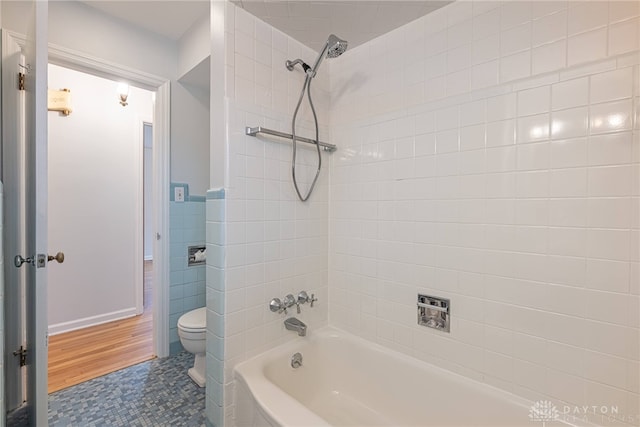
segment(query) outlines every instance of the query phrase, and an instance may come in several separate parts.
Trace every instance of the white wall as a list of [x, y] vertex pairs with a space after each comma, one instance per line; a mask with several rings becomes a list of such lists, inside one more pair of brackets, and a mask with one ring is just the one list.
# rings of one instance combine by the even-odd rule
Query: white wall
[[[640, 267], [640, 146], [637, 110], [640, 98], [638, 2], [456, 2], [455, 3], [348, 52], [331, 64], [331, 132], [339, 149], [332, 157], [330, 200], [330, 321], [334, 325], [439, 366], [533, 399], [548, 399], [558, 404], [617, 406], [627, 421], [639, 418]], [[416, 325], [416, 297], [418, 292], [451, 298], [452, 332], [447, 334]]]
[[[316, 59], [316, 53], [232, 4], [227, 2], [226, 19], [226, 82], [229, 154], [225, 200], [208, 200], [209, 268], [207, 274], [207, 299], [209, 303], [210, 349], [208, 374], [211, 378], [207, 391], [207, 414], [214, 425], [221, 425], [224, 416], [225, 425], [233, 425], [233, 368], [237, 363], [298, 336], [284, 328], [285, 315], [270, 313], [268, 306], [270, 299], [305, 290], [316, 295], [318, 302], [311, 309], [307, 304], [297, 316], [312, 329], [327, 324], [327, 301], [328, 169], [325, 164], [315, 189], [308, 202], [303, 203], [298, 200], [291, 182], [291, 142], [245, 136], [244, 127], [261, 125], [290, 133], [291, 117], [304, 80], [303, 71], [288, 72], [284, 65], [286, 58], [302, 58], [309, 63]], [[329, 99], [329, 67], [319, 70], [312, 89], [320, 123], [320, 138], [328, 141]], [[298, 144], [298, 178], [305, 191], [316, 171], [316, 152]], [[305, 107], [299, 116], [298, 133], [307, 136], [312, 135], [309, 108]], [[221, 247], [225, 257], [215, 257]], [[224, 347], [215, 345], [224, 339]], [[224, 282], [217, 280], [224, 272]], [[325, 162], [329, 157], [323, 153]]]
[[209, 103], [208, 89], [190, 86], [177, 82], [171, 88], [172, 105], [171, 116], [171, 182], [189, 183], [191, 194], [203, 196], [208, 188], [209, 176]]
[[153, 153], [152, 140], [153, 126], [151, 124], [144, 126], [144, 137], [143, 142], [144, 146], [143, 161], [144, 187], [144, 259], [150, 261], [153, 257], [153, 243], [154, 239], [152, 198], [153, 194]]
[[55, 66], [49, 65], [49, 88], [70, 88], [73, 102], [73, 113], [66, 117], [56, 112], [49, 112], [49, 245], [52, 252], [65, 251], [65, 263], [48, 270], [50, 332], [56, 333], [94, 323], [134, 314], [136, 305], [136, 286], [142, 286], [141, 270], [134, 267], [142, 264], [142, 246], [136, 254], [134, 243], [143, 233], [135, 208], [142, 203], [142, 122], [152, 116], [152, 92], [131, 87], [127, 108], [120, 106], [116, 94], [117, 82], [111, 81]]
[[209, 14], [205, 14], [201, 19], [194, 23], [192, 27], [182, 36], [178, 42], [178, 75], [182, 76], [198, 65], [201, 61], [210, 56], [211, 52], [210, 39], [210, 20]]
[[[203, 95], [190, 93], [189, 89], [177, 82], [179, 49], [178, 42], [136, 27], [128, 23], [109, 16], [81, 2], [64, 0], [52, 2], [49, 8], [49, 39], [50, 43], [84, 53], [97, 58], [126, 66], [171, 80], [171, 181], [190, 183], [194, 194], [204, 194], [208, 186], [209, 165], [208, 160], [208, 105], [201, 99]], [[2, 27], [24, 34], [26, 30], [25, 17], [29, 11], [24, 2], [3, 0], [0, 4], [2, 8]]]

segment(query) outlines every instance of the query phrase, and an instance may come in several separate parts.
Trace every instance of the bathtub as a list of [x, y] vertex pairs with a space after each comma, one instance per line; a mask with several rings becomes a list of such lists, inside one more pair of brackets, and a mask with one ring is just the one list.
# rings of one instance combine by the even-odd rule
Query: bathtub
[[[543, 422], [530, 420], [531, 402], [487, 385], [428, 364], [333, 328], [325, 327], [237, 365], [234, 371], [236, 400], [236, 425], [241, 426], [510, 426], [542, 426]], [[298, 352], [303, 355], [302, 367], [295, 369], [291, 365], [291, 356]], [[547, 421], [544, 425], [590, 425], [566, 421]]]

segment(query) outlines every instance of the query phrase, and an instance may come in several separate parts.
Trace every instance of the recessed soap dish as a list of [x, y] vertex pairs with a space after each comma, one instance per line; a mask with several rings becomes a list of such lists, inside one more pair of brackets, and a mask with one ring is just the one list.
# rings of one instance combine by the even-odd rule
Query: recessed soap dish
[[448, 299], [420, 294], [418, 294], [417, 308], [418, 314], [418, 324], [445, 332], [450, 333], [450, 300]]

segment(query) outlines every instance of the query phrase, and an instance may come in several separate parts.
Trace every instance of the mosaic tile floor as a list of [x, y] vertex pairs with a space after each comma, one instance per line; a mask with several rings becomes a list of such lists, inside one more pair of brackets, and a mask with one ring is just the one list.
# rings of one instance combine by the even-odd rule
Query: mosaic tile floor
[[197, 386], [187, 375], [187, 369], [193, 365], [193, 355], [183, 352], [173, 357], [148, 361], [54, 393], [49, 395], [49, 426], [54, 427], [80, 426], [84, 427], [95, 426], [205, 426], [205, 389]]

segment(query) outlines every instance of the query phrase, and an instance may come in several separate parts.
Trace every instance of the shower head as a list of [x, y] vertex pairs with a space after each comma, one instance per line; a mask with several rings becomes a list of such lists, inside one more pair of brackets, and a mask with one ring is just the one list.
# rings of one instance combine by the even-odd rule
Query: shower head
[[327, 49], [327, 58], [334, 58], [339, 56], [346, 51], [348, 46], [348, 42], [339, 38], [332, 33], [327, 40], [328, 51]]
[[346, 51], [348, 46], [348, 42], [339, 38], [332, 33], [328, 38], [314, 65], [310, 70], [305, 70], [314, 78], [321, 63], [325, 56], [329, 58], [335, 58], [339, 56]]

